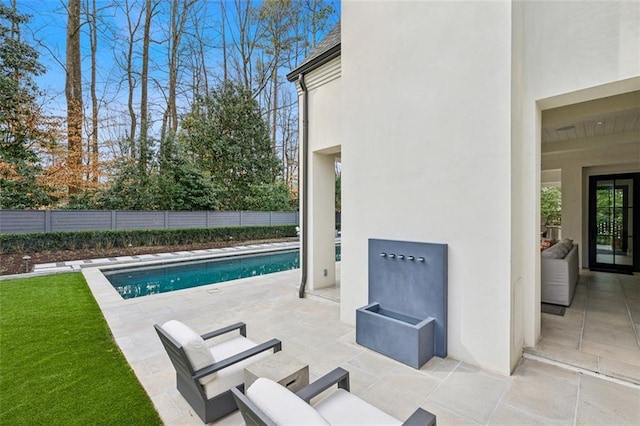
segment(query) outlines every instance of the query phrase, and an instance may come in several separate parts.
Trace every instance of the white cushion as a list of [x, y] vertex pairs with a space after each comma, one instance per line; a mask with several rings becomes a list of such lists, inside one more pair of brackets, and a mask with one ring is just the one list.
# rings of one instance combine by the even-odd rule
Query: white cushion
[[217, 360], [223, 360], [239, 353], [257, 346], [253, 341], [241, 335], [238, 335], [215, 344], [210, 349], [212, 356]]
[[[268, 351], [264, 351], [249, 358], [218, 371], [216, 374], [216, 380], [212, 380], [205, 384], [205, 393], [209, 399], [243, 383], [244, 379], [244, 368], [248, 365], [272, 354], [271, 350]], [[223, 360], [258, 345], [252, 341], [242, 336], [237, 336], [222, 342], [218, 343], [210, 348], [211, 353], [216, 360]]]
[[[214, 356], [209, 349], [200, 335], [184, 324], [176, 320], [170, 320], [161, 326], [184, 350], [195, 372], [216, 362]], [[200, 383], [204, 385], [208, 383], [215, 378], [216, 374], [214, 373], [200, 379]]]
[[274, 422], [279, 426], [296, 425], [328, 425], [327, 421], [312, 407], [283, 386], [267, 378], [258, 378], [246, 391], [247, 397]]
[[337, 390], [314, 406], [318, 413], [332, 425], [400, 425], [403, 423], [389, 415], [376, 407], [369, 404], [358, 397], [342, 389]]

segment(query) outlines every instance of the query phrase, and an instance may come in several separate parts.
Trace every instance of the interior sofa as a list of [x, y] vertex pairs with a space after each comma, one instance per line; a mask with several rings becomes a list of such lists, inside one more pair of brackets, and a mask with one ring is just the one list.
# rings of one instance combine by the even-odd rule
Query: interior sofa
[[573, 244], [572, 240], [565, 239], [546, 249], [541, 252], [541, 302], [546, 303], [569, 306], [573, 297], [579, 274], [579, 253], [577, 244]]

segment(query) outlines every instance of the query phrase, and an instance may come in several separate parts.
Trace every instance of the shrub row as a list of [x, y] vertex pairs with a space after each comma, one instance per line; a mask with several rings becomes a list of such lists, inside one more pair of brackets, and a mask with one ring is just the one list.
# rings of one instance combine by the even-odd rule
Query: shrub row
[[157, 230], [94, 231], [60, 232], [20, 234], [0, 234], [0, 254], [37, 252], [51, 250], [105, 249], [117, 247], [156, 246], [229, 241], [242, 241], [292, 237], [296, 236], [296, 225], [283, 225], [281, 226], [260, 226], [209, 228], [201, 228]]

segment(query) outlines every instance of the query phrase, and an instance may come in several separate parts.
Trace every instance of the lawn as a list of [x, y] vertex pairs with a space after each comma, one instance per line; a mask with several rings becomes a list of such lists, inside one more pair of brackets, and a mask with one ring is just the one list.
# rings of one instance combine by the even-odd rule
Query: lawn
[[152, 403], [111, 336], [108, 326], [81, 273], [75, 273], [0, 281], [0, 425], [36, 424], [114, 424], [158, 425], [162, 423]]

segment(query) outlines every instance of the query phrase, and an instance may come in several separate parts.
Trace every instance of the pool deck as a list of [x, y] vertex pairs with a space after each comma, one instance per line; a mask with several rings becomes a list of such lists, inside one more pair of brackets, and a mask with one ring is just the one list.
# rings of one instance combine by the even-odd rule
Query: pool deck
[[[177, 318], [201, 333], [239, 321], [247, 323], [248, 337], [257, 342], [278, 338], [283, 342], [283, 351], [309, 364], [312, 380], [338, 366], [350, 371], [352, 392], [399, 419], [406, 419], [418, 406], [437, 414], [438, 424], [640, 424], [640, 386], [604, 378], [530, 359], [523, 358], [511, 377], [501, 376], [454, 359], [433, 359], [419, 371], [355, 344], [355, 328], [340, 321], [339, 303], [317, 297], [297, 298], [300, 271], [296, 270], [126, 300], [122, 299], [96, 267], [85, 263], [81, 268], [118, 344], [167, 425], [198, 425], [202, 423], [176, 389], [174, 370], [153, 328], [153, 324]], [[222, 419], [218, 424], [243, 425], [242, 417], [237, 412]], [[261, 250], [265, 247], [253, 247], [246, 250]]]

